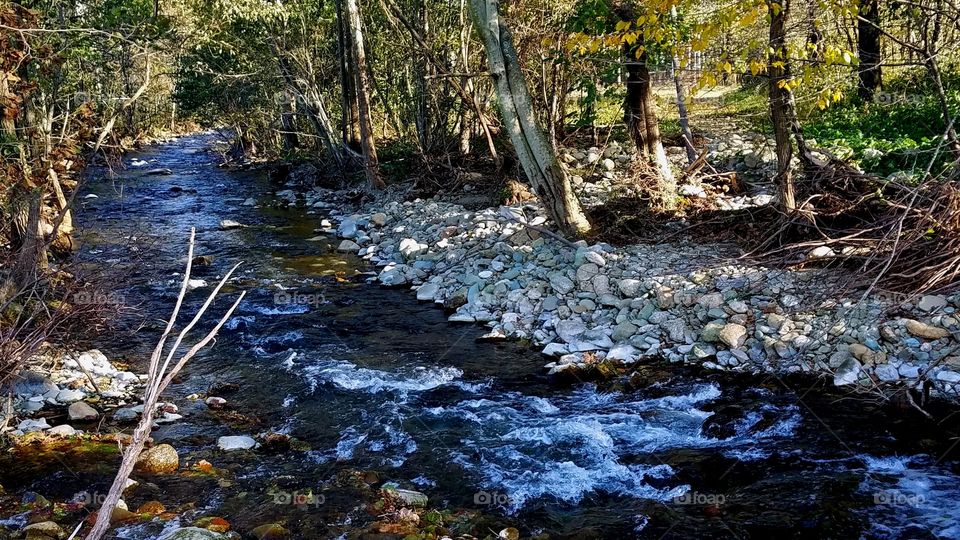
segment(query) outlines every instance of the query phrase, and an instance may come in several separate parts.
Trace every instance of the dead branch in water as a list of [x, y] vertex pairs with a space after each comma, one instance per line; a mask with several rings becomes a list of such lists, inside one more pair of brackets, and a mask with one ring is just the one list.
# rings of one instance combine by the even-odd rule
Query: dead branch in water
[[133, 470], [152, 428], [156, 405], [159, 397], [177, 374], [192, 357], [213, 339], [244, 298], [246, 291], [242, 292], [213, 329], [191, 347], [170, 367], [171, 362], [184, 339], [202, 317], [222, 288], [240, 264], [235, 265], [220, 281], [191, 321], [181, 330], [162, 363], [160, 361], [166, 342], [174, 327], [187, 291], [191, 272], [195, 239], [195, 229], [191, 229], [185, 273], [173, 312], [150, 358], [147, 383], [144, 392], [144, 410], [130, 443], [124, 450], [120, 468], [105, 500], [98, 512], [96, 522], [85, 540], [100, 540], [109, 527], [112, 514], [120, 499], [127, 480]]

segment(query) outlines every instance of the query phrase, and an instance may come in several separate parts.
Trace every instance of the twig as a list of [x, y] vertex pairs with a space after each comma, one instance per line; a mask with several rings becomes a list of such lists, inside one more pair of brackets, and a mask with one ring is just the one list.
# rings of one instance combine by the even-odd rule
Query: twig
[[151, 357], [147, 386], [144, 392], [144, 407], [143, 414], [134, 432], [130, 443], [124, 450], [120, 468], [105, 500], [98, 512], [96, 522], [85, 540], [100, 540], [109, 527], [112, 513], [120, 499], [127, 480], [133, 469], [151, 431], [158, 398], [188, 361], [214, 338], [220, 329], [231, 316], [247, 292], [241, 292], [238, 298], [221, 318], [217, 325], [180, 357], [173, 367], [167, 372], [169, 364], [186, 334], [190, 331], [212, 302], [238, 265], [225, 275], [191, 322], [180, 333], [162, 366], [159, 361], [166, 341], [177, 319], [185, 296], [190, 275], [192, 257], [195, 239], [195, 229], [191, 229], [186, 267], [184, 278], [173, 312], [162, 335]]

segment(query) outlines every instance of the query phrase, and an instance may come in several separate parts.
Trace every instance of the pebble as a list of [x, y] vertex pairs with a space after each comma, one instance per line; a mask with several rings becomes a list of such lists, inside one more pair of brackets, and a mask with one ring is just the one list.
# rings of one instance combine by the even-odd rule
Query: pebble
[[68, 418], [72, 421], [89, 421], [96, 420], [99, 416], [99, 412], [88, 404], [82, 401], [78, 401], [71, 404], [68, 408]]
[[257, 446], [256, 440], [248, 436], [223, 436], [218, 438], [217, 444], [219, 449], [224, 451], [247, 450], [254, 448]]

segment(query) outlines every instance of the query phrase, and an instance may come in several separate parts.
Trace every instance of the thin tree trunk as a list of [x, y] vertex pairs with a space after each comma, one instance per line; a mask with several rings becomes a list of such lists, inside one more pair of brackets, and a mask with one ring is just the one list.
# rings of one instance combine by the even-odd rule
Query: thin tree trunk
[[676, 91], [676, 98], [681, 132], [688, 159], [688, 163], [693, 164], [697, 157], [697, 153], [693, 143], [693, 137], [689, 121], [689, 117], [686, 102], [686, 93], [680, 73], [680, 63], [675, 54], [672, 58], [673, 71], [673, 75]]
[[946, 136], [948, 145], [956, 161], [960, 161], [960, 139], [954, 126], [953, 119], [942, 78], [938, 60], [938, 46], [942, 30], [942, 22], [944, 5], [942, 0], [936, 3], [931, 34], [924, 41], [925, 66], [936, 91], [941, 112], [946, 129]]
[[41, 210], [43, 194], [41, 189], [28, 189], [20, 187], [15, 189], [12, 202], [13, 228], [13, 242], [16, 254], [13, 267], [11, 271], [11, 278], [16, 290], [22, 290], [37, 280], [40, 275], [48, 266], [48, 257], [41, 227]]
[[[431, 127], [429, 110], [428, 106], [429, 94], [428, 78], [430, 74], [430, 64], [425, 56], [417, 57], [416, 66], [417, 76], [415, 77], [416, 85], [416, 115], [415, 122], [420, 148], [423, 153], [428, 152], [431, 146]], [[425, 0], [418, 0], [417, 7], [419, 11], [420, 27], [420, 33], [428, 43], [430, 30], [428, 8]]]
[[636, 59], [636, 46], [628, 46], [624, 48], [625, 64], [627, 72], [626, 89], [624, 108], [624, 119], [628, 132], [635, 143], [640, 154], [653, 163], [659, 172], [663, 199], [668, 206], [672, 205], [676, 195], [676, 181], [663, 147], [657, 119], [646, 52], [641, 53]]
[[281, 105], [281, 123], [283, 131], [283, 135], [284, 149], [288, 152], [295, 150], [299, 145], [296, 125], [295, 120], [296, 102], [294, 96], [285, 91], [283, 94], [283, 102]]
[[858, 73], [858, 95], [864, 101], [872, 101], [875, 94], [882, 86], [881, 53], [881, 39], [879, 5], [879, 0], [865, 0], [861, 2], [857, 27], [858, 35], [857, 43], [859, 60]]
[[768, 71], [769, 76], [768, 87], [771, 116], [774, 130], [778, 168], [775, 183], [778, 188], [781, 207], [786, 214], [792, 214], [796, 209], [796, 190], [791, 165], [793, 154], [793, 144], [791, 136], [791, 123], [790, 119], [791, 97], [786, 85], [790, 80], [789, 66], [785, 48], [786, 38], [786, 28], [788, 3], [780, 4], [768, 0], [768, 9], [771, 19], [769, 37]]
[[509, 30], [501, 19], [495, 0], [473, 0], [473, 6], [478, 28], [484, 40], [491, 77], [495, 85], [505, 126], [509, 134], [519, 160], [533, 188], [551, 217], [559, 228], [566, 233], [579, 236], [588, 233], [591, 227], [573, 191], [568, 177], [560, 165], [541, 127], [537, 125], [529, 92]]
[[386, 187], [379, 175], [378, 162], [370, 103], [370, 85], [368, 77], [363, 41], [362, 26], [359, 8], [357, 0], [346, 0], [347, 16], [347, 26], [352, 56], [355, 85], [358, 105], [361, 137], [361, 145], [364, 161], [364, 168], [368, 183], [371, 188], [378, 189]]
[[342, 107], [341, 124], [341, 138], [348, 147], [355, 151], [359, 151], [361, 135], [359, 123], [359, 116], [356, 89], [356, 78], [352, 60], [353, 54], [349, 29], [348, 17], [344, 12], [343, 0], [337, 0], [335, 4], [337, 16], [337, 21], [340, 68]]

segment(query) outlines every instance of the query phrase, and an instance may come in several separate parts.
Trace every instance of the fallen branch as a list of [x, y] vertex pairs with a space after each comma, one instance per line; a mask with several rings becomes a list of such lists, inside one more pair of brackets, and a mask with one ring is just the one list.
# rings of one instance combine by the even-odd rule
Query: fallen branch
[[231, 316], [247, 292], [241, 292], [238, 298], [221, 318], [216, 326], [179, 358], [172, 368], [168, 370], [170, 363], [187, 334], [201, 318], [227, 281], [238, 267], [239, 263], [226, 273], [189, 324], [179, 333], [176, 340], [170, 349], [162, 365], [160, 361], [167, 340], [177, 319], [186, 293], [191, 271], [195, 238], [195, 229], [191, 229], [186, 268], [180, 290], [172, 315], [151, 356], [146, 387], [144, 394], [144, 407], [142, 416], [135, 430], [131, 441], [124, 451], [120, 467], [107, 496], [98, 512], [96, 522], [85, 540], [100, 540], [109, 528], [111, 516], [121, 497], [124, 488], [151, 431], [158, 398], [188, 361], [214, 338], [220, 329]]

